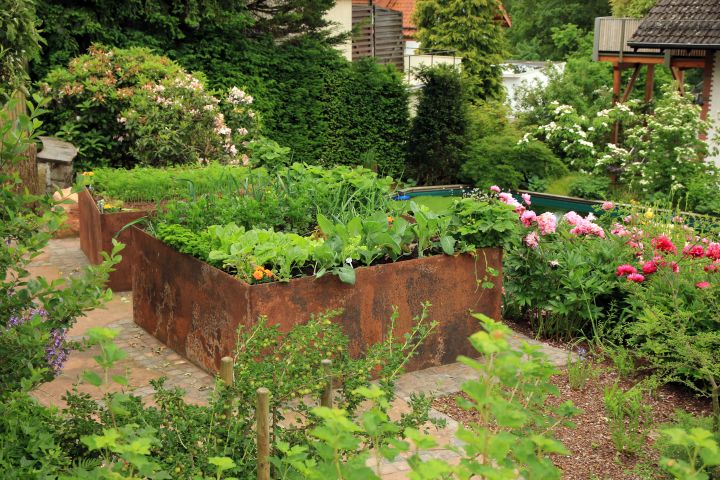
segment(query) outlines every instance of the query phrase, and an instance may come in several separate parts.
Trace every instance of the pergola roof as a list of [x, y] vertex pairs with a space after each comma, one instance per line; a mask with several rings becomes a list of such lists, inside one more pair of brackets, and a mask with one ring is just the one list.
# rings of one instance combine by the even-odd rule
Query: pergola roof
[[660, 0], [650, 11], [627, 44], [632, 48], [691, 49], [720, 50], [720, 0]]

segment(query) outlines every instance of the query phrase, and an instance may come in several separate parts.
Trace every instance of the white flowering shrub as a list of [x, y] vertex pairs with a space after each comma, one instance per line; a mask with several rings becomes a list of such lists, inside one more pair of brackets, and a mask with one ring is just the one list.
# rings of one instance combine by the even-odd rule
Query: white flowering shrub
[[[641, 199], [653, 200], [669, 196], [678, 200], [686, 194], [688, 183], [699, 176], [713, 173], [715, 167], [703, 161], [708, 152], [707, 144], [700, 138], [710, 129], [710, 123], [701, 119], [699, 106], [693, 104], [690, 98], [679, 95], [675, 89], [669, 89], [660, 97], [651, 112], [643, 112], [639, 102], [621, 103], [597, 113], [596, 117], [591, 119], [576, 113], [573, 107], [553, 102], [550, 107], [553, 120], [523, 138], [522, 142], [535, 137], [547, 143], [572, 169], [602, 175], [612, 174], [627, 186], [630, 191]], [[619, 125], [619, 140], [617, 144], [610, 143], [615, 125]]]
[[247, 144], [256, 131], [257, 120], [254, 112], [250, 107], [254, 98], [234, 86], [224, 98], [217, 98], [206, 91], [201, 81], [189, 74], [181, 74], [143, 85], [133, 98], [128, 108], [116, 120], [125, 127], [125, 135], [120, 135], [116, 140], [130, 142], [129, 153], [142, 164], [159, 166], [188, 163], [206, 164], [211, 160], [231, 164], [249, 164], [249, 159], [245, 152]]
[[259, 123], [251, 108], [253, 97], [236, 88], [220, 99], [205, 90], [201, 77], [191, 76], [178, 64], [145, 48], [113, 49], [94, 44], [87, 53], [71, 60], [67, 68], [58, 68], [49, 73], [40, 84], [40, 91], [49, 103], [46, 132], [66, 138], [80, 149], [75, 164], [76, 170], [87, 170], [97, 166], [130, 167], [139, 164], [162, 165], [215, 160], [232, 163], [243, 163], [244, 142], [252, 139]]

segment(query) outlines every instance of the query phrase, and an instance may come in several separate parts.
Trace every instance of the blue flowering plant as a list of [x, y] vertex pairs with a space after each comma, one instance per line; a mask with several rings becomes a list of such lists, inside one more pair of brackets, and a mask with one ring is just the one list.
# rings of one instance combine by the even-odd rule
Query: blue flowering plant
[[76, 276], [52, 281], [32, 275], [29, 264], [45, 250], [53, 234], [62, 226], [63, 213], [49, 195], [33, 195], [22, 181], [19, 172], [27, 169], [29, 155], [39, 134], [41, 107], [30, 106], [29, 114], [12, 115], [18, 106], [11, 102], [0, 109], [0, 235], [0, 355], [0, 400], [4, 394], [23, 388], [27, 390], [39, 382], [51, 379], [61, 371], [70, 346], [66, 340], [67, 330], [83, 312], [95, 307], [112, 294], [102, 286], [113, 265], [120, 261], [118, 254], [123, 246], [117, 245], [101, 265], [89, 267]]

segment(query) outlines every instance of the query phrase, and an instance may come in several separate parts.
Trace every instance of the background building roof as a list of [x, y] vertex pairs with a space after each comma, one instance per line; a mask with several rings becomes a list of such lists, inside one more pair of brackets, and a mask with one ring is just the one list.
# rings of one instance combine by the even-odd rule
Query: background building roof
[[633, 36], [628, 42], [629, 46], [637, 48], [644, 47], [667, 48], [691, 48], [720, 49], [720, 0], [659, 0], [644, 19]]

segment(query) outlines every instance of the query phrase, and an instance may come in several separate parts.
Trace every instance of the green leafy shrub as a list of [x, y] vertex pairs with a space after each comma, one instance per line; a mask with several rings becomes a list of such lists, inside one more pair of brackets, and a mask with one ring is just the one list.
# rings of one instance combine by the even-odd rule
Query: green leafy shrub
[[567, 168], [552, 152], [549, 148], [539, 141], [531, 140], [518, 142], [518, 138], [511, 136], [489, 136], [469, 144], [467, 154], [468, 160], [461, 166], [461, 177], [476, 186], [486, 188], [492, 185], [501, 185], [505, 188], [515, 189], [520, 188], [527, 189], [532, 182], [538, 179], [550, 179], [562, 176], [567, 172]]
[[600, 200], [608, 198], [610, 193], [610, 180], [607, 176], [584, 174], [578, 174], [572, 180], [569, 185], [569, 194], [576, 197], [593, 200]]
[[[362, 357], [353, 360], [348, 353], [348, 340], [340, 326], [330, 321], [334, 312], [319, 315], [285, 333], [262, 317], [256, 324], [240, 328], [234, 358], [234, 383], [229, 386], [218, 383], [206, 406], [185, 403], [182, 390], [165, 388], [163, 379], [151, 382], [155, 389], [154, 406], [147, 405], [138, 397], [113, 389], [128, 384], [126, 376], [108, 374], [126, 355], [113, 341], [118, 332], [103, 328], [89, 329], [87, 345], [95, 346], [99, 352], [95, 357], [101, 371], [88, 370], [82, 373], [83, 382], [98, 388], [101, 398], [96, 400], [76, 390], [65, 395], [69, 406], [60, 412], [45, 410], [45, 448], [54, 448], [44, 462], [49, 466], [44, 473], [65, 475], [69, 478], [131, 478], [155, 478], [210, 479], [217, 472], [243, 479], [256, 474], [256, 456], [254, 427], [256, 392], [259, 387], [271, 388], [270, 414], [272, 418], [272, 439], [277, 444], [296, 449], [307, 443], [311, 432], [319, 426], [322, 418], [311, 410], [312, 401], [308, 396], [319, 397], [331, 375], [338, 387], [334, 395], [335, 405], [353, 416], [359, 411], [366, 391], [376, 391], [390, 401], [395, 398], [394, 383], [408, 361], [437, 324], [428, 320], [426, 305], [406, 338], [400, 339], [393, 333], [398, 312], [391, 315], [389, 336], [383, 342], [369, 347]], [[372, 438], [379, 443], [398, 436], [406, 428], [417, 427], [429, 421], [430, 402], [421, 395], [411, 399], [409, 410]], [[27, 445], [27, 451], [35, 444], [5, 437], [14, 441], [13, 447]], [[333, 360], [329, 372], [319, 366], [323, 359]], [[44, 412], [33, 400], [27, 409]], [[1, 409], [13, 409], [15, 405], [4, 405]], [[291, 418], [302, 418], [303, 422], [293, 422]]]
[[130, 167], [140, 163], [163, 165], [215, 160], [239, 163], [240, 144], [255, 128], [254, 112], [248, 108], [253, 98], [239, 90], [232, 90], [221, 101], [205, 91], [202, 80], [189, 75], [177, 64], [144, 48], [116, 49], [95, 45], [87, 53], [72, 60], [66, 68], [57, 68], [48, 74], [40, 84], [41, 91], [51, 100], [52, 114], [47, 126], [50, 130], [74, 143], [80, 149], [76, 162], [79, 168], [86, 169], [90, 166], [117, 166]]
[[469, 125], [466, 102], [463, 89], [463, 82], [459, 73], [455, 68], [444, 65], [422, 69], [415, 74], [423, 84], [419, 97], [416, 116], [413, 120], [408, 145], [408, 164], [414, 177], [426, 184], [451, 183], [457, 179], [463, 160]]
[[392, 460], [404, 453], [411, 471], [409, 478], [466, 478], [511, 480], [520, 477], [528, 479], [560, 479], [560, 473], [549, 458], [549, 454], [569, 454], [564, 446], [552, 437], [553, 430], [560, 425], [571, 425], [568, 420], [579, 412], [569, 401], [557, 407], [549, 407], [545, 400], [560, 393], [550, 382], [550, 377], [557, 372], [538, 348], [524, 344], [515, 350], [508, 344], [509, 328], [480, 315], [475, 315], [482, 323], [484, 330], [469, 337], [473, 347], [481, 354], [477, 360], [461, 356], [460, 361], [478, 372], [478, 378], [464, 383], [462, 389], [466, 397], [457, 399], [462, 407], [475, 412], [477, 420], [459, 428], [456, 436], [462, 443], [461, 447], [449, 447], [460, 453], [460, 461], [451, 463], [440, 459], [423, 459], [423, 451], [438, 447], [437, 440], [412, 428], [399, 429], [387, 417], [388, 397], [377, 388], [357, 389], [357, 393], [370, 401], [371, 406], [356, 419], [339, 409], [315, 408], [312, 412], [320, 418], [319, 426], [309, 432], [309, 444], [292, 447], [278, 441], [278, 455], [272, 460], [282, 478], [301, 479], [381, 478], [380, 466], [383, 459]]
[[4, 299], [0, 304], [0, 382], [3, 386], [0, 397], [21, 388], [30, 389], [37, 382], [54, 378], [66, 360], [69, 346], [66, 340], [66, 331], [84, 312], [97, 306], [110, 296], [111, 292], [102, 288], [113, 265], [121, 261], [117, 254], [123, 246], [116, 246], [101, 265], [86, 268], [80, 276], [48, 281], [42, 277], [33, 277], [29, 271], [29, 265], [45, 248], [53, 234], [61, 227], [62, 215], [53, 208], [57, 205], [48, 195], [36, 196], [29, 194], [13, 169], [17, 163], [25, 160], [24, 155], [36, 140], [41, 122], [38, 117], [44, 110], [32, 108], [29, 115], [20, 115], [15, 122], [10, 119], [10, 112], [14, 110], [15, 101], [11, 101], [0, 112], [0, 248], [0, 295]]

